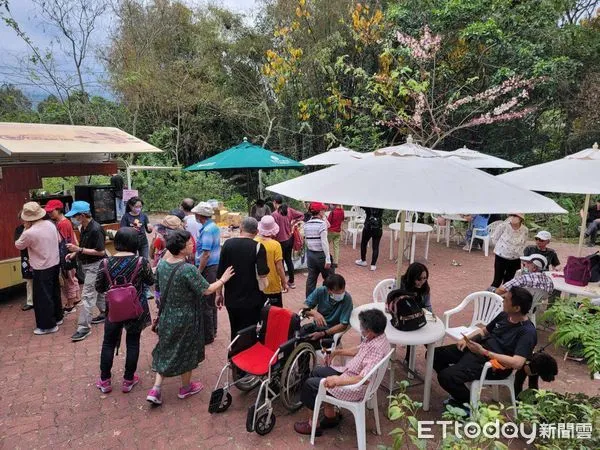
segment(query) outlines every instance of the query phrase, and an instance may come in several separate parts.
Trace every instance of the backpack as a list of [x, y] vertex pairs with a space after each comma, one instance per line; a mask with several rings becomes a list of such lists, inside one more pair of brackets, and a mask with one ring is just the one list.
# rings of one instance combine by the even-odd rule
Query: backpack
[[591, 260], [587, 257], [581, 257], [569, 256], [564, 271], [565, 282], [572, 285], [581, 286], [586, 286], [590, 280], [591, 276]]
[[[108, 318], [110, 322], [117, 323], [132, 319], [136, 319], [144, 313], [143, 308], [138, 298], [138, 294], [133, 282], [136, 278], [142, 263], [142, 258], [138, 257], [136, 265], [129, 281], [125, 280], [123, 276], [119, 276], [112, 280], [108, 268], [108, 260], [104, 259], [102, 263], [102, 268], [108, 280], [110, 287], [106, 294], [106, 302], [108, 306]], [[118, 282], [121, 278], [121, 283]]]
[[67, 242], [58, 232], [59, 236], [59, 261], [61, 270], [64, 272], [77, 268], [77, 259], [73, 258], [69, 260], [66, 259], [66, 256], [70, 253], [66, 246]]
[[590, 261], [591, 266], [590, 271], [591, 276], [590, 277], [590, 282], [596, 282], [600, 281], [600, 252], [594, 252], [596, 253], [586, 256]]
[[397, 289], [390, 292], [387, 297], [386, 304], [386, 310], [392, 315], [391, 322], [392, 326], [401, 331], [414, 331], [426, 325], [426, 320], [425, 313], [421, 307], [415, 294], [401, 289]]

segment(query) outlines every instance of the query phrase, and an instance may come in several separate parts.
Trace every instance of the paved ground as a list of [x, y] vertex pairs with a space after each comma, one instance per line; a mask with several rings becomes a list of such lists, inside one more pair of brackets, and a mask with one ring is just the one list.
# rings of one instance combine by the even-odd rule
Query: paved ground
[[[223, 415], [209, 415], [206, 410], [211, 389], [224, 362], [229, 333], [227, 317], [224, 312], [220, 314], [218, 339], [207, 348], [206, 360], [195, 372], [194, 378], [203, 381], [207, 388], [198, 395], [182, 401], [176, 397], [179, 379], [168, 379], [164, 386], [164, 402], [161, 408], [150, 408], [145, 399], [146, 392], [152, 385], [151, 352], [156, 340], [155, 335], [148, 330], [144, 332], [138, 370], [142, 381], [130, 394], [122, 394], [118, 389], [105, 396], [93, 386], [99, 371], [99, 353], [102, 337], [102, 326], [94, 326], [92, 335], [84, 341], [73, 344], [69, 338], [75, 329], [76, 315], [68, 316], [59, 332], [48, 336], [33, 336], [33, 311], [21, 312], [24, 295], [20, 291], [3, 297], [0, 303], [0, 387], [0, 448], [173, 448], [277, 448], [309, 448], [309, 439], [296, 434], [292, 428], [294, 421], [307, 417], [305, 410], [292, 415], [278, 406], [276, 429], [270, 434], [263, 437], [245, 432], [245, 413], [257, 394], [233, 392], [233, 406]], [[453, 244], [450, 249], [432, 239], [428, 262], [434, 310], [440, 315], [460, 302], [468, 293], [487, 288], [492, 278], [493, 255], [487, 258], [480, 252], [466, 253]], [[394, 277], [394, 263], [388, 260], [390, 238], [386, 235], [382, 241], [380, 261], [376, 272], [353, 265], [358, 253], [350, 247], [342, 245], [342, 258], [338, 272], [345, 276], [356, 305], [371, 302], [372, 289], [380, 279]], [[551, 387], [555, 390], [599, 394], [600, 382], [590, 380], [584, 365], [571, 361], [562, 361], [562, 352], [548, 348], [559, 359], [560, 377]], [[319, 448], [356, 448], [354, 422], [347, 413], [339, 430], [328, 431], [316, 442]], [[292, 291], [284, 297], [285, 305], [296, 309], [301, 305], [306, 277], [300, 273], [297, 278], [298, 289]], [[419, 414], [421, 418], [437, 419], [441, 412], [441, 401], [445, 396], [434, 379], [431, 412]], [[382, 412], [383, 435], [378, 437], [369, 433], [367, 439], [369, 447], [375, 448], [376, 444], [392, 444], [387, 434], [397, 425], [385, 419]], [[124, 362], [122, 354], [115, 358], [113, 380], [120, 382]], [[556, 247], [562, 260], [574, 252], [574, 246], [557, 243]], [[422, 386], [410, 388], [409, 395], [418, 400], [422, 400]], [[358, 341], [358, 334], [351, 330], [345, 337], [346, 346]], [[418, 368], [424, 369], [424, 348], [418, 348]], [[423, 256], [424, 241], [417, 242], [417, 258]], [[379, 391], [380, 410], [384, 410], [385, 392]], [[368, 414], [367, 429], [375, 428], [372, 416]], [[539, 343], [547, 342], [547, 333], [540, 332]], [[452, 259], [458, 261], [462, 266], [451, 266]], [[465, 323], [471, 313], [463, 314]]]

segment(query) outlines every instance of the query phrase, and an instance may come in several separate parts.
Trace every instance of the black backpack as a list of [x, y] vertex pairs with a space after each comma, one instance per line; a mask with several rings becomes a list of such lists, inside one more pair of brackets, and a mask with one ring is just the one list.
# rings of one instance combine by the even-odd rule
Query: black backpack
[[595, 253], [587, 256], [587, 257], [590, 261], [591, 265], [591, 273], [590, 282], [596, 282], [600, 281], [600, 252], [595, 252]]
[[414, 293], [397, 289], [390, 292], [387, 297], [386, 304], [386, 310], [392, 315], [391, 323], [395, 328], [401, 331], [414, 331], [426, 325], [426, 318], [425, 313], [421, 307], [419, 301]]

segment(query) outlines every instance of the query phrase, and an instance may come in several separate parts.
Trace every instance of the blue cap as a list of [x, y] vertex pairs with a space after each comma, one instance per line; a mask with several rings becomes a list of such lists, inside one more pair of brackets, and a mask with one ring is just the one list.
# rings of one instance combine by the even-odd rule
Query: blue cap
[[91, 209], [90, 210], [90, 205], [88, 202], [82, 201], [76, 201], [72, 203], [70, 211], [65, 214], [66, 215], [64, 216], [69, 218], [82, 213], [90, 213]]

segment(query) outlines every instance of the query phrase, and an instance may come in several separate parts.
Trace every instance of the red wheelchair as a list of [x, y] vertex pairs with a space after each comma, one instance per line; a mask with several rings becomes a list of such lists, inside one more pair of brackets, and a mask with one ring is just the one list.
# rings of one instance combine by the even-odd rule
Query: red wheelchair
[[300, 393], [303, 385], [314, 367], [316, 359], [315, 349], [300, 336], [300, 317], [292, 311], [267, 304], [261, 311], [261, 320], [257, 325], [241, 330], [228, 347], [227, 363], [221, 371], [209, 403], [209, 413], [221, 413], [227, 410], [233, 401], [230, 391], [232, 385], [243, 391], [249, 391], [259, 386], [256, 402], [248, 408], [246, 424], [247, 431], [265, 435], [272, 431], [275, 425], [276, 418], [273, 412], [273, 401], [280, 397], [284, 407], [292, 412], [301, 408]]

